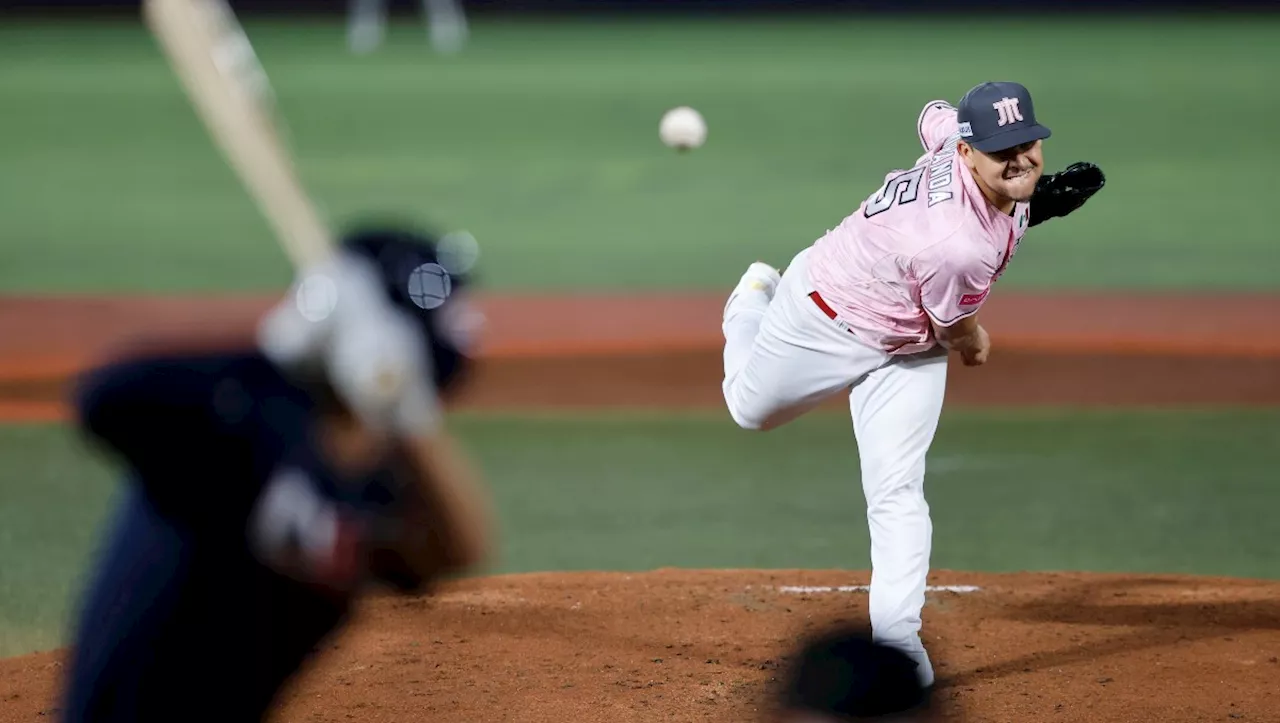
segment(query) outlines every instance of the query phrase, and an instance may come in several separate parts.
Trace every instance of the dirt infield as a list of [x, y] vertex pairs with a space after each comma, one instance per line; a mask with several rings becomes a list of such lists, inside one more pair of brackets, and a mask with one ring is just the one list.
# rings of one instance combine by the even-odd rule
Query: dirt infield
[[[318, 662], [289, 694], [278, 721], [507, 721], [557, 723], [762, 720], [790, 650], [799, 637], [840, 619], [860, 624], [866, 617], [866, 593], [819, 588], [866, 584], [866, 576], [858, 573], [753, 571], [659, 571], [642, 574], [542, 574], [460, 582], [435, 599], [368, 601], [355, 627], [326, 646]], [[929, 591], [924, 634], [938, 672], [938, 698], [948, 720], [1017, 723], [1272, 721], [1279, 720], [1280, 583], [1160, 577], [939, 573], [932, 582], [940, 586], [978, 586], [976, 592]], [[0, 722], [50, 720], [61, 655], [48, 653], [0, 662]]]
[[[983, 318], [995, 341], [992, 362], [978, 370], [952, 365], [948, 391], [950, 404], [1277, 404], [1280, 395], [1280, 296], [1248, 295], [1211, 297], [1074, 295], [1068, 296], [1023, 296], [1008, 293], [989, 302]], [[719, 321], [723, 299], [719, 296], [485, 297], [480, 305], [488, 321], [481, 343], [480, 374], [461, 404], [477, 408], [640, 406], [653, 407], [720, 406], [721, 344]], [[246, 329], [266, 306], [269, 298], [0, 298], [0, 419], [59, 418], [68, 378], [119, 340], [197, 325], [208, 331]]]
[[[781, 586], [865, 585], [865, 573], [746, 571], [661, 571], [642, 574], [548, 574], [467, 580], [436, 599], [372, 600], [355, 627], [335, 642], [290, 695], [279, 721], [590, 721], [761, 721], [787, 652], [799, 635], [835, 619], [866, 620], [866, 597], [862, 591], [786, 591]], [[979, 586], [977, 592], [931, 592], [924, 631], [938, 668], [940, 700], [949, 720], [1021, 723], [1038, 722], [1280, 720], [1280, 583], [1155, 577], [938, 573], [934, 584]], [[952, 368], [948, 392], [950, 404], [1280, 404], [1280, 296], [1205, 297], [1004, 296], [991, 302], [983, 318], [995, 340], [992, 362], [980, 369]], [[471, 408], [720, 407], [720, 297], [537, 298], [489, 297], [481, 303], [489, 324], [481, 345], [481, 371], [463, 405]], [[122, 339], [196, 325], [208, 331], [247, 329], [268, 302], [265, 298], [185, 299], [0, 299], [0, 420], [60, 419], [68, 378]], [[61, 654], [54, 651], [0, 662], [0, 723], [52, 718]]]

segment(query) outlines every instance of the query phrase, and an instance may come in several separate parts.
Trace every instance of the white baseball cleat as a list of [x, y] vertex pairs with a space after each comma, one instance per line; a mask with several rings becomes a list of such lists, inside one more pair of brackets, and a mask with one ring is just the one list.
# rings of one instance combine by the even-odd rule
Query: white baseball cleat
[[730, 308], [736, 300], [745, 294], [762, 293], [766, 298], [766, 302], [772, 301], [781, 277], [779, 270], [768, 264], [761, 262], [754, 262], [748, 268], [729, 297], [724, 309], [724, 315], [727, 319]]
[[922, 649], [917, 651], [907, 651], [907, 654], [917, 663], [917, 672], [920, 678], [922, 686], [928, 688], [934, 686], [935, 678], [933, 668], [926, 652]]
[[908, 640], [877, 640], [882, 644], [894, 647], [906, 654], [910, 659], [916, 663], [917, 673], [922, 685], [927, 688], [934, 686], [935, 676], [929, 657], [917, 635]]

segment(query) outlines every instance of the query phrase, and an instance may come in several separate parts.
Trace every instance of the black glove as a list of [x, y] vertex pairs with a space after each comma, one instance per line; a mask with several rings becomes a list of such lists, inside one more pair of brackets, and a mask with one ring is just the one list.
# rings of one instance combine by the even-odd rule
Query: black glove
[[1029, 228], [1052, 218], [1066, 216], [1082, 206], [1088, 199], [1105, 185], [1105, 176], [1101, 169], [1092, 163], [1077, 162], [1058, 173], [1040, 177], [1030, 203]]

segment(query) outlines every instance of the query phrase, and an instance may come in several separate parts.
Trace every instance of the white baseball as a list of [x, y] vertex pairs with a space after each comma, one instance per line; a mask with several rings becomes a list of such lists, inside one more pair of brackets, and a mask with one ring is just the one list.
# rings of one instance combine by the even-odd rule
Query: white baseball
[[703, 116], [696, 110], [687, 106], [680, 106], [669, 110], [663, 115], [660, 125], [660, 138], [665, 145], [680, 150], [687, 150], [700, 147], [705, 142], [707, 134], [707, 127]]

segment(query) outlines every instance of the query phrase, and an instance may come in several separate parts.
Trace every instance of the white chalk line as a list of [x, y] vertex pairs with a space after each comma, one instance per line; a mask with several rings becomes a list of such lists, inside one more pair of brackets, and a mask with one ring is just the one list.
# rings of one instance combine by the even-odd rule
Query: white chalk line
[[[863, 592], [869, 592], [869, 585], [848, 585], [846, 586], [783, 586], [776, 588], [779, 592], [795, 594], [840, 593]], [[942, 585], [938, 586], [926, 586], [925, 591], [930, 592], [973, 593], [981, 590], [979, 586], [965, 585]]]

